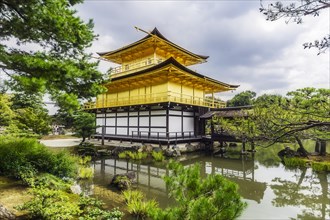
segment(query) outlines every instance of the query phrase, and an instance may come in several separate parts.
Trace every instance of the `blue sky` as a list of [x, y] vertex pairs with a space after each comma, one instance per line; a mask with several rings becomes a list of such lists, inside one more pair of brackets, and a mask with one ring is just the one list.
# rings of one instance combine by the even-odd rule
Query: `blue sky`
[[[329, 9], [322, 11], [320, 17], [306, 17], [300, 25], [293, 23], [286, 24], [285, 19], [274, 22], [266, 21], [264, 16], [259, 12], [260, 2], [255, 1], [124, 1], [88, 0], [76, 7], [79, 16], [85, 20], [94, 19], [95, 31], [99, 36], [89, 50], [96, 56], [96, 52], [110, 51], [131, 43], [145, 36], [145, 34], [135, 30], [134, 25], [150, 32], [155, 26], [166, 37], [173, 42], [195, 53], [210, 56], [207, 63], [189, 67], [198, 72], [224, 82], [241, 85], [236, 91], [232, 92], [219, 94], [220, 98], [227, 99], [240, 92], [247, 90], [253, 90], [259, 95], [266, 93], [279, 94], [285, 95], [289, 91], [305, 87], [330, 88], [330, 59], [329, 50], [324, 54], [317, 56], [317, 50], [304, 50], [301, 44], [321, 38], [330, 33], [329, 15]], [[115, 66], [110, 63], [101, 61], [100, 70], [104, 72], [109, 68]]]

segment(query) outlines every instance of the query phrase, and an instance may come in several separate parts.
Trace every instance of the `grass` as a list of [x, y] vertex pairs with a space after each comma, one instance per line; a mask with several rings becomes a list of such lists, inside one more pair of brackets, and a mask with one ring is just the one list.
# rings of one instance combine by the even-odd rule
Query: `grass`
[[128, 151], [124, 151], [120, 153], [119, 152], [118, 157], [121, 159], [127, 159], [140, 160], [144, 159], [148, 157], [148, 153], [144, 152], [134, 152]]
[[295, 157], [290, 158], [284, 157], [284, 162], [285, 166], [293, 168], [298, 167], [306, 167], [306, 160], [301, 158]]
[[155, 161], [159, 161], [160, 162], [164, 160], [165, 158], [165, 156], [164, 156], [162, 151], [158, 152], [152, 151], [152, 156]]
[[127, 206], [127, 211], [138, 219], [145, 219], [148, 215], [148, 211], [152, 210], [158, 207], [158, 203], [154, 200], [150, 200], [146, 201], [145, 198], [144, 194], [140, 191], [134, 190], [127, 190], [123, 192], [124, 198], [126, 202]]
[[293, 168], [297, 168], [311, 167], [313, 171], [320, 172], [330, 172], [330, 161], [313, 161], [302, 158], [296, 157], [290, 158], [286, 158], [285, 156], [284, 161], [285, 166]]

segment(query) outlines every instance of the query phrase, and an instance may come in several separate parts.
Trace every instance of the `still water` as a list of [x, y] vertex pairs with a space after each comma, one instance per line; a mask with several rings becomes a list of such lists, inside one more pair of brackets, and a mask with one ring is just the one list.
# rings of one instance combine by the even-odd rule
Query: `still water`
[[[239, 219], [330, 219], [330, 174], [312, 172], [312, 169], [286, 169], [275, 155], [278, 149], [274, 148], [262, 149], [253, 155], [251, 154], [246, 156], [232, 155], [227, 158], [216, 157], [211, 155], [195, 154], [189, 154], [179, 160], [186, 166], [196, 163], [200, 163], [202, 175], [215, 174], [220, 174], [235, 182], [239, 185], [239, 192], [244, 199], [249, 204]], [[137, 188], [143, 191], [150, 199], [155, 198], [159, 203], [161, 207], [166, 207], [171, 205], [175, 202], [167, 197], [168, 192], [162, 178], [167, 172], [165, 163], [132, 162], [124, 160], [114, 159], [104, 159], [94, 162], [95, 172], [95, 176], [93, 182], [94, 186], [102, 187], [103, 191], [96, 196], [111, 204], [111, 200], [107, 200], [108, 185], [115, 174], [125, 173], [132, 170], [136, 172]]]

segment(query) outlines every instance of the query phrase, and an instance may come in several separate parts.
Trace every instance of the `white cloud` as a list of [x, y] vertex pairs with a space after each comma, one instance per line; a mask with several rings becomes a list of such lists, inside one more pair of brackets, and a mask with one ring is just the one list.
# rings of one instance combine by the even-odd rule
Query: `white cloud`
[[[322, 11], [320, 17], [306, 17], [303, 24], [298, 25], [293, 23], [286, 24], [284, 19], [273, 22], [267, 21], [259, 11], [259, 1], [133, 1], [88, 1], [77, 8], [79, 13], [84, 19], [93, 18], [95, 23], [95, 31], [100, 35], [99, 40], [94, 43], [90, 51], [95, 52], [113, 50], [142, 38], [144, 34], [133, 29], [134, 25], [149, 31], [156, 27], [170, 40], [187, 49], [198, 54], [210, 55], [209, 61], [204, 64], [190, 67], [194, 70], [224, 82], [241, 85], [236, 92], [220, 94], [225, 98], [229, 98], [233, 95], [245, 90], [253, 90], [259, 94], [266, 93], [274, 93], [285, 94], [289, 91], [304, 87], [320, 87], [329, 88], [329, 51], [324, 54], [317, 56], [317, 50], [304, 50], [302, 46], [304, 42], [319, 39], [329, 33], [329, 11]], [[101, 61], [101, 71], [107, 70], [111, 65]]]

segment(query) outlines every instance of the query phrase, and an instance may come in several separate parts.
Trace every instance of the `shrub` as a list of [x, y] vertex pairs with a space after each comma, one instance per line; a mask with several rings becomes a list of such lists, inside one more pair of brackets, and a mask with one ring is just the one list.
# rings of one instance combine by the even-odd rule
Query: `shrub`
[[80, 167], [78, 170], [78, 178], [81, 179], [89, 179], [93, 178], [94, 174], [94, 169], [91, 167]]
[[165, 156], [164, 156], [162, 151], [156, 152], [157, 151], [152, 151], [152, 156], [155, 161], [163, 161], [165, 158]]
[[304, 159], [296, 157], [284, 157], [284, 162], [285, 166], [294, 168], [297, 167], [306, 167], [306, 161]]
[[120, 153], [119, 152], [118, 157], [121, 159], [126, 159], [141, 160], [147, 158], [148, 154], [149, 153], [143, 152], [134, 152], [128, 151], [124, 151]]
[[95, 156], [97, 155], [97, 151], [95, 146], [91, 143], [87, 142], [82, 142], [82, 144], [81, 142], [77, 148], [77, 151], [79, 155], [86, 156]]
[[150, 210], [153, 210], [158, 208], [158, 203], [154, 200], [145, 201], [145, 197], [142, 192], [135, 190], [127, 190], [123, 192], [123, 193], [127, 206], [127, 211], [138, 218], [142, 218], [142, 219], [147, 217]]
[[35, 182], [36, 184], [30, 192], [35, 197], [21, 206], [16, 208], [29, 211], [30, 219], [82, 219], [86, 220], [109, 219], [120, 219], [124, 214], [116, 209], [109, 211], [103, 210], [103, 203], [96, 199], [80, 195], [72, 194], [70, 190], [70, 184], [50, 174], [44, 174], [37, 178]]
[[102, 209], [104, 204], [101, 201], [94, 198], [81, 196], [79, 201], [79, 205], [81, 212], [79, 219], [84, 220], [92, 220], [105, 219], [118, 220], [122, 218], [123, 214], [122, 212], [117, 209], [116, 208], [111, 211], [106, 211]]
[[163, 177], [170, 192], [170, 196], [174, 198], [177, 202], [177, 206], [168, 208], [164, 210], [157, 208], [150, 208], [148, 215], [153, 219], [234, 219], [240, 216], [241, 213], [246, 206], [246, 203], [241, 201], [241, 198], [237, 191], [239, 186], [220, 175], [209, 175], [205, 178], [201, 177], [199, 164], [196, 164], [190, 167], [185, 168], [180, 164], [171, 160], [168, 166], [170, 171], [170, 175]]
[[72, 219], [76, 216], [81, 212], [78, 205], [75, 203], [71, 202], [67, 193], [60, 190], [56, 190], [42, 187], [40, 188], [34, 188], [31, 192], [34, 196], [34, 198], [18, 208], [21, 210], [25, 210], [29, 211], [29, 214], [32, 219]]
[[[4, 175], [15, 177], [22, 180], [26, 182], [27, 178], [29, 178], [33, 175], [39, 172], [47, 172], [55, 175], [61, 177], [75, 177], [77, 172], [77, 162], [75, 157], [71, 156], [68, 152], [64, 151], [57, 153], [53, 153], [42, 144], [38, 143], [36, 139], [20, 138], [6, 138], [0, 137], [0, 156], [1, 160], [0, 167], [0, 173]], [[30, 177], [22, 175], [26, 172]]]
[[330, 162], [312, 162], [311, 166], [314, 171], [320, 172], [324, 171], [326, 172], [330, 172]]

